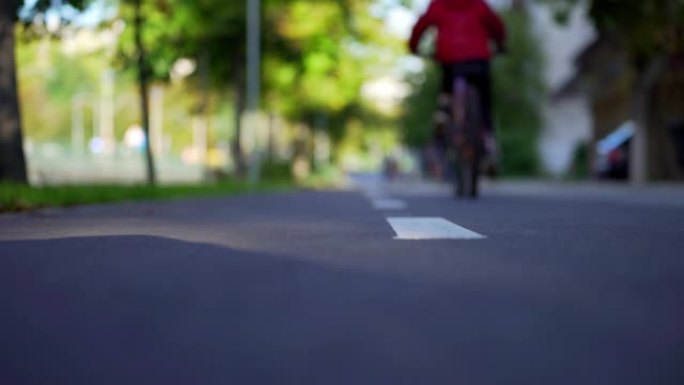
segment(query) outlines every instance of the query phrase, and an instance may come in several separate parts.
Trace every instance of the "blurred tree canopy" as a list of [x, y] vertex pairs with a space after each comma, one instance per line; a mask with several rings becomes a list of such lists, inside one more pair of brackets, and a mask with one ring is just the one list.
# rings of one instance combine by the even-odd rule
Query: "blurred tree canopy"
[[[263, 73], [265, 97], [264, 106], [293, 118], [300, 118], [310, 110], [320, 110], [334, 113], [342, 110], [356, 99], [368, 60], [361, 60], [354, 50], [359, 45], [378, 41], [382, 22], [370, 16], [362, 9], [370, 4], [369, 0], [263, 0]], [[208, 57], [211, 86], [220, 89], [227, 87], [239, 88], [245, 65], [246, 38], [245, 1], [238, 1], [228, 4], [220, 0], [160, 0], [144, 2], [145, 26], [144, 38], [151, 73], [157, 80], [167, 80], [176, 60], [185, 57], [201, 61], [204, 54]], [[130, 63], [135, 56], [135, 49], [130, 31], [126, 31], [121, 42], [119, 63]], [[130, 1], [125, 0], [120, 14], [126, 21], [131, 18]], [[196, 71], [194, 79], [199, 80], [200, 74]]]
[[[262, 0], [262, 108], [291, 120], [303, 122], [314, 128], [324, 122], [334, 139], [342, 138], [347, 121], [355, 116], [363, 115], [363, 107], [358, 96], [368, 73], [381, 60], [376, 50], [363, 48], [369, 46], [386, 47], [392, 45], [391, 39], [381, 34], [383, 21], [370, 15], [367, 10], [372, 0]], [[190, 78], [201, 88], [211, 88], [219, 92], [232, 91], [238, 118], [244, 107], [244, 94], [246, 42], [246, 1], [226, 2], [218, 0], [160, 0], [144, 2], [145, 28], [143, 37], [147, 48], [147, 68], [155, 80], [167, 80], [174, 64], [179, 58], [189, 58], [198, 62], [198, 69]], [[121, 41], [118, 63], [130, 64], [136, 55], [131, 31], [126, 31]], [[130, 0], [124, 0], [120, 15], [126, 20], [131, 20]], [[196, 110], [203, 111], [207, 102], [200, 97]]]
[[[588, 14], [600, 32], [606, 34], [612, 34], [622, 37], [633, 55], [637, 65], [641, 65], [656, 54], [682, 52], [684, 48], [684, 3], [680, 0], [589, 0]], [[580, 4], [584, 0], [539, 0], [549, 5], [555, 10], [558, 20], [564, 23], [572, 9]]]
[[[348, 122], [355, 119], [372, 119], [374, 115], [360, 98], [360, 91], [369, 74], [391, 61], [386, 51], [398, 52], [401, 43], [383, 33], [383, 21], [367, 12], [373, 0], [262, 0], [263, 90], [262, 109], [312, 127], [324, 127], [331, 132], [333, 139], [340, 140], [343, 136]], [[210, 104], [207, 100], [209, 91], [221, 96], [233, 96], [236, 122], [239, 128], [239, 116], [244, 106], [244, 96], [246, 36], [246, 1], [196, 0], [144, 0], [140, 2], [142, 19], [142, 45], [145, 49], [144, 61], [139, 64], [140, 51], [135, 38], [135, 26], [137, 0], [58, 1], [38, 0], [31, 9], [26, 9], [19, 0], [3, 3], [5, 25], [12, 30], [20, 8], [23, 22], [35, 28], [34, 20], [44, 20], [47, 11], [56, 4], [76, 10], [83, 9], [93, 2], [118, 6], [118, 15], [108, 19], [103, 15], [102, 26], [112, 26], [123, 21], [125, 26], [113, 62], [121, 68], [133, 68], [136, 64], [151, 81], [167, 82], [178, 59], [190, 59], [196, 63], [197, 69], [188, 79], [200, 91], [191, 110], [198, 114], [204, 114]], [[18, 136], [13, 144], [17, 157], [21, 152], [21, 128], [17, 125], [13, 130]], [[6, 94], [16, 101], [15, 87]], [[17, 106], [14, 121], [20, 122]], [[62, 15], [64, 26], [71, 21]], [[0, 164], [13, 163], [3, 160]]]

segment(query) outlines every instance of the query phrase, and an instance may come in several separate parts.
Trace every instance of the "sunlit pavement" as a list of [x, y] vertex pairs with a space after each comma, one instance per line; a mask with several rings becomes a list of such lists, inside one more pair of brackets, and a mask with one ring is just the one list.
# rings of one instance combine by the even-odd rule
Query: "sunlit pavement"
[[[314, 192], [308, 191], [230, 198], [80, 207], [0, 217], [0, 384], [684, 384], [684, 195], [677, 185], [633, 188], [612, 185], [524, 182], [487, 184], [481, 201], [453, 201], [448, 186], [404, 180], [389, 184], [376, 177], [355, 177], [359, 191]], [[417, 219], [426, 219], [417, 228], [400, 227]]]

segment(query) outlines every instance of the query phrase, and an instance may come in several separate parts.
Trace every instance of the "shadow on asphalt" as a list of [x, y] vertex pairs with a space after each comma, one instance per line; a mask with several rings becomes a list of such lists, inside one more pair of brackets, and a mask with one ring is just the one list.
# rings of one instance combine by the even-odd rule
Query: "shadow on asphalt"
[[683, 352], [665, 341], [649, 341], [640, 346], [617, 331], [602, 330], [603, 325], [591, 325], [588, 316], [561, 304], [539, 303], [515, 294], [465, 286], [406, 281], [387, 275], [336, 269], [295, 260], [286, 256], [251, 252], [149, 236], [111, 236], [33, 241], [0, 241], [0, 306], [0, 384], [10, 384], [481, 384], [534, 383], [570, 384], [585, 383], [615, 384], [680, 383], [682, 370], [674, 359]]

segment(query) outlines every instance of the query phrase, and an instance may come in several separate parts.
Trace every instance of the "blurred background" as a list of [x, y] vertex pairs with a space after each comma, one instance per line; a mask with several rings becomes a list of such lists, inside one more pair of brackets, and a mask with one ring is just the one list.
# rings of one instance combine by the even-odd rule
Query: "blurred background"
[[[301, 179], [313, 175], [360, 171], [378, 171], [391, 166], [400, 175], [420, 176], [425, 168], [425, 153], [429, 143], [439, 75], [431, 61], [408, 55], [405, 44], [413, 24], [429, 0], [2, 0], [0, 27], [0, 180], [25, 180], [34, 185], [77, 183], [203, 182], [225, 178], [265, 178], [286, 174]], [[568, 180], [606, 179], [637, 182], [682, 180], [684, 176], [684, 1], [678, 0], [490, 0], [504, 18], [510, 33], [509, 54], [494, 60], [496, 127], [502, 151], [502, 176]], [[431, 43], [429, 36], [423, 43], [427, 52]]]

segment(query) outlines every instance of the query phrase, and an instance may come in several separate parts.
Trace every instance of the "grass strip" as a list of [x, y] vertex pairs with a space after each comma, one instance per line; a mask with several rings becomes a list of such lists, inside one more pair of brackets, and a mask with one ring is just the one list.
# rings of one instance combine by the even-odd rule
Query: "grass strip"
[[256, 192], [278, 191], [294, 187], [292, 182], [262, 182], [252, 187], [245, 181], [224, 181], [213, 184], [153, 186], [143, 185], [72, 185], [37, 187], [32, 187], [24, 185], [4, 183], [0, 184], [0, 212], [17, 212], [28, 211], [48, 207], [66, 207], [85, 204], [108, 203], [128, 201], [151, 200], [162, 200], [193, 197], [228, 196]]

